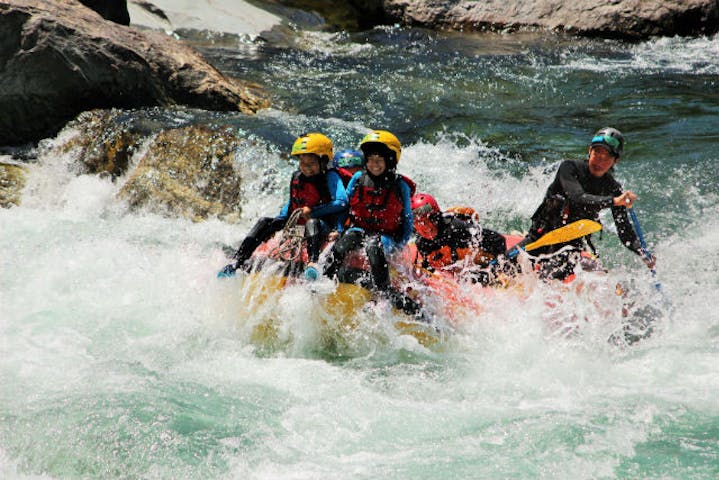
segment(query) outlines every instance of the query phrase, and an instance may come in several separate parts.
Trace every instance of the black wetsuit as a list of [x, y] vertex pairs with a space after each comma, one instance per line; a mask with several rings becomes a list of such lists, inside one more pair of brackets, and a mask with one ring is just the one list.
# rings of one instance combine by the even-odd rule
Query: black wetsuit
[[[623, 194], [622, 186], [615, 180], [611, 170], [601, 177], [591, 175], [587, 160], [569, 160], [561, 163], [554, 180], [548, 188], [543, 201], [532, 217], [532, 225], [528, 235], [521, 243], [526, 244], [534, 241], [552, 230], [581, 219], [599, 220], [599, 213], [602, 209], [610, 207], [620, 239], [625, 247], [639, 255], [643, 255], [641, 244], [634, 231], [629, 220], [626, 207], [613, 206], [613, 198]], [[533, 250], [533, 254], [552, 253], [570, 244], [578, 249], [586, 249], [587, 244], [593, 253], [596, 253], [590, 239], [586, 237], [570, 242], [543, 247]], [[565, 272], [560, 275], [550, 275], [556, 278], [563, 276]]]

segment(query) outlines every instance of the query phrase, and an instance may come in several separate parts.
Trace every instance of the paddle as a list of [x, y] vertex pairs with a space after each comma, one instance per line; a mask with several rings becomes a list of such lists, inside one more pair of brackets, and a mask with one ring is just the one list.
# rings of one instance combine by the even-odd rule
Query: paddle
[[[541, 237], [537, 240], [522, 247], [518, 245], [508, 252], [507, 257], [511, 259], [518, 255], [522, 251], [530, 251], [543, 246], [551, 245], [568, 242], [596, 232], [602, 229], [601, 224], [592, 220], [582, 219], [558, 228], [549, 232]], [[498, 260], [494, 259], [487, 265], [491, 267], [498, 264]]]
[[[646, 259], [649, 260], [651, 259], [651, 254], [644, 238], [643, 232], [640, 225], [636, 214], [633, 208], [629, 208], [629, 213], [636, 233], [638, 237]], [[653, 267], [650, 270], [655, 281], [654, 286], [657, 291], [662, 291], [662, 286], [660, 282], [656, 279], [656, 271]]]
[[[516, 247], [509, 252], [508, 257], [512, 258], [518, 255], [521, 250], [530, 251], [545, 246], [568, 242], [596, 232], [602, 229], [601, 224], [591, 220], [583, 219], [571, 223], [551, 231], [541, 237], [537, 240], [522, 247]], [[493, 260], [490, 265], [496, 264], [498, 260]]]
[[551, 231], [544, 235], [534, 242], [527, 244], [522, 248], [526, 251], [530, 251], [545, 246], [568, 242], [599, 231], [603, 227], [597, 222], [586, 219], [582, 219]]

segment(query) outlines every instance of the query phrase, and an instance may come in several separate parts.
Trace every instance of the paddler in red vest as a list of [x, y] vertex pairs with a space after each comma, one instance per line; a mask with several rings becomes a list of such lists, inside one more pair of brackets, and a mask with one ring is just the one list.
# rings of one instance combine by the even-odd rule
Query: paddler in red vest
[[414, 221], [414, 228], [418, 236], [416, 243], [418, 253], [420, 257], [420, 266], [431, 271], [441, 270], [455, 273], [458, 278], [486, 284], [490, 281], [490, 274], [485, 270], [491, 260], [506, 251], [506, 240], [501, 234], [481, 226], [473, 216], [472, 212], [462, 212], [455, 210], [441, 211], [435, 197], [425, 193], [419, 193], [412, 196], [411, 205]]
[[235, 262], [225, 267], [217, 276], [232, 276], [237, 269], [246, 265], [252, 254], [258, 246], [284, 227], [291, 213], [298, 209], [302, 211], [299, 223], [305, 225], [305, 232], [309, 262], [317, 262], [322, 244], [330, 231], [340, 229], [341, 214], [347, 210], [347, 196], [341, 178], [335, 170], [328, 167], [333, 157], [333, 145], [331, 139], [320, 133], [308, 133], [297, 138], [292, 147], [291, 155], [299, 160], [299, 169], [292, 174], [289, 191], [289, 198], [276, 217], [263, 217], [255, 225], [241, 244], [234, 257]]
[[364, 159], [364, 170], [357, 172], [348, 183], [347, 192], [349, 201], [348, 228], [331, 249], [324, 272], [329, 278], [336, 278], [346, 257], [351, 251], [364, 247], [370, 266], [373, 290], [388, 297], [394, 306], [410, 314], [418, 314], [421, 307], [408, 297], [392, 288], [386, 256], [404, 248], [412, 234], [413, 222], [410, 201], [414, 184], [411, 180], [395, 172], [401, 153], [401, 144], [395, 135], [385, 130], [375, 130], [364, 137], [360, 144]]

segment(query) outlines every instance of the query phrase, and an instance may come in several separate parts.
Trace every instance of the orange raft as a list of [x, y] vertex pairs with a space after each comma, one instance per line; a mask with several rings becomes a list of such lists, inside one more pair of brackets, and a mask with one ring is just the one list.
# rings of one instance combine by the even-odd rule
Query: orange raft
[[[350, 336], [360, 331], [387, 332], [388, 325], [396, 335], [409, 335], [427, 348], [440, 346], [457, 325], [458, 319], [470, 317], [475, 318], [481, 314], [482, 306], [478, 301], [484, 296], [479, 296], [465, 285], [458, 283], [449, 271], [431, 274], [416, 267], [417, 252], [414, 243], [410, 243], [404, 250], [390, 258], [392, 285], [421, 303], [428, 299], [441, 309], [440, 315], [429, 316], [419, 320], [390, 307], [376, 309], [377, 300], [365, 282], [368, 265], [363, 255], [353, 254], [347, 259], [345, 271], [350, 273], [340, 278], [347, 281], [335, 284], [324, 278], [314, 283], [301, 277], [308, 258], [298, 234], [294, 243], [286, 233], [277, 235], [260, 246], [253, 256], [253, 268], [241, 277], [239, 301], [241, 316], [248, 324], [250, 341], [255, 344], [272, 345], [288, 341], [291, 334], [286, 327], [288, 312], [284, 309], [283, 296], [298, 288], [311, 296], [311, 310], [303, 313], [312, 319], [321, 336]], [[506, 236], [510, 248], [523, 237]], [[329, 251], [329, 245], [324, 248], [323, 255]], [[493, 288], [485, 288], [490, 295]], [[376, 322], [384, 322], [383, 326], [378, 326]]]

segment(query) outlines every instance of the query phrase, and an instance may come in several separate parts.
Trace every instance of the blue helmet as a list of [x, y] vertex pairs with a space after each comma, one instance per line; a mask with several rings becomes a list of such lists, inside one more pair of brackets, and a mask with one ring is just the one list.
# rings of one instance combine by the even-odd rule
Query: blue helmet
[[362, 167], [364, 161], [362, 152], [356, 150], [350, 149], [346, 149], [339, 151], [334, 155], [333, 162], [333, 168], [353, 168]]

